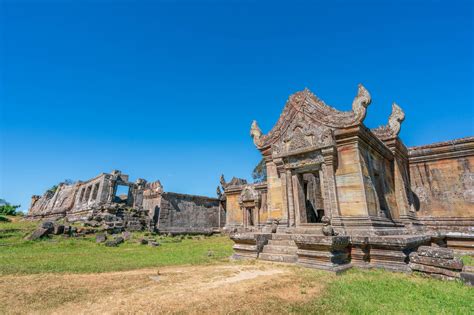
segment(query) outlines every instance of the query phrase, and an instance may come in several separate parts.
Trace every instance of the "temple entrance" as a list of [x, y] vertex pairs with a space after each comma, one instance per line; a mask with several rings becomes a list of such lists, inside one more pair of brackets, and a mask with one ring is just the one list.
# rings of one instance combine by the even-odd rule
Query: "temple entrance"
[[305, 224], [320, 223], [322, 218], [324, 215], [324, 204], [321, 187], [321, 182], [319, 172], [312, 172], [310, 173], [304, 173], [298, 175], [298, 179], [299, 202], [299, 213], [300, 223]]
[[255, 225], [254, 221], [253, 208], [246, 208], [247, 224], [247, 226], [253, 226]]

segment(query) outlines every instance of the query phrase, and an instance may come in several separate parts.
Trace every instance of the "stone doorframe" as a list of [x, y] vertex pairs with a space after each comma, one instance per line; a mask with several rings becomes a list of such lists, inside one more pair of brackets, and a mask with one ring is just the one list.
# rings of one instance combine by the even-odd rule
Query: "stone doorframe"
[[242, 214], [242, 226], [245, 228], [249, 227], [248, 222], [249, 224], [249, 219], [248, 215], [251, 211], [253, 218], [253, 226], [257, 227], [257, 226], [261, 225], [260, 219], [260, 215], [261, 195], [252, 185], [247, 185], [242, 191], [240, 195], [238, 200], [239, 204]]
[[335, 169], [337, 165], [337, 152], [336, 147], [333, 146], [294, 155], [275, 157], [273, 161], [277, 167], [278, 173], [281, 179], [282, 187], [283, 201], [287, 206], [287, 210], [280, 223], [292, 227], [297, 227], [302, 225], [299, 211], [305, 207], [300, 206], [302, 201], [301, 194], [301, 182], [300, 178], [303, 173], [318, 173], [321, 185], [321, 193], [323, 200], [325, 215], [330, 217], [333, 225], [341, 224], [337, 195], [335, 175]]

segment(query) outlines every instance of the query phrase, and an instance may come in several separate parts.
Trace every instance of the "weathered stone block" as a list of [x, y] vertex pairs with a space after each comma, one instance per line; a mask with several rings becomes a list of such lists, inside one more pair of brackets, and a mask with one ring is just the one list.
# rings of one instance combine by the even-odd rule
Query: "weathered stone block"
[[106, 241], [107, 239], [107, 238], [106, 234], [100, 233], [102, 234], [97, 234], [96, 237], [96, 243], [102, 243]]
[[46, 229], [50, 231], [48, 232], [53, 232], [54, 227], [54, 223], [50, 221], [45, 221], [43, 222], [42, 222], [40, 227], [44, 229]]
[[460, 272], [450, 270], [438, 267], [431, 266], [415, 263], [411, 263], [410, 261], [409, 266], [413, 271], [418, 271], [429, 274], [435, 274], [444, 275], [449, 277], [458, 278], [460, 277]]
[[462, 270], [463, 266], [462, 262], [459, 258], [455, 257], [453, 259], [435, 258], [436, 257], [421, 256], [417, 253], [416, 252], [412, 252], [409, 256], [409, 258], [410, 262], [415, 263], [438, 267], [447, 269], [456, 270]]
[[53, 230], [53, 234], [56, 235], [63, 234], [64, 230], [64, 225], [61, 225], [57, 224], [59, 225], [54, 225]]
[[124, 239], [121, 237], [119, 236], [117, 237], [112, 240], [107, 241], [105, 242], [105, 246], [111, 247], [115, 247], [124, 242]]
[[420, 246], [417, 251], [418, 255], [423, 256], [437, 258], [449, 259], [453, 259], [454, 257], [454, 252], [452, 249], [446, 248], [436, 247], [424, 246]]
[[258, 258], [259, 254], [263, 249], [264, 245], [266, 245], [271, 238], [271, 234], [265, 233], [237, 233], [230, 236], [230, 237], [235, 243], [233, 247], [235, 253], [232, 257], [236, 259], [247, 258]]
[[474, 286], [474, 272], [464, 272], [464, 271], [460, 273], [460, 276], [464, 283], [465, 283], [471, 286]]
[[340, 272], [351, 267], [349, 263], [349, 248], [350, 240], [349, 236], [331, 236], [309, 235], [299, 234], [301, 235], [295, 235], [294, 240], [298, 248], [297, 253], [298, 257], [297, 264], [309, 267], [336, 272]]
[[46, 236], [50, 233], [49, 229], [40, 227], [41, 228], [36, 229], [31, 235], [26, 238], [28, 240], [36, 240]]

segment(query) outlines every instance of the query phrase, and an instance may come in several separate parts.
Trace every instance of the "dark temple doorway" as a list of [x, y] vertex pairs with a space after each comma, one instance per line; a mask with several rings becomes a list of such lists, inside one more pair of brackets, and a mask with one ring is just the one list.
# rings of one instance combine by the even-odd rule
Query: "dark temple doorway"
[[312, 173], [306, 173], [301, 176], [301, 187], [303, 191], [302, 197], [304, 201], [300, 210], [301, 223], [320, 223], [322, 218], [324, 215], [324, 204], [321, 189], [321, 182], [319, 172]]

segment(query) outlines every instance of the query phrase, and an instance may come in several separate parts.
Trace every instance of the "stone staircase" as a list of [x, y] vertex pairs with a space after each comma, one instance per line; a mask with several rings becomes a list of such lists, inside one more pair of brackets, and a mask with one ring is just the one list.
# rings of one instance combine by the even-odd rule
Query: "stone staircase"
[[294, 236], [290, 234], [273, 234], [272, 239], [268, 241], [268, 244], [264, 246], [263, 251], [260, 253], [258, 258], [262, 260], [279, 262], [292, 263], [297, 262], [297, 247], [295, 243], [292, 238]]

